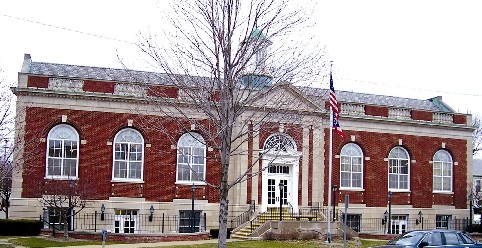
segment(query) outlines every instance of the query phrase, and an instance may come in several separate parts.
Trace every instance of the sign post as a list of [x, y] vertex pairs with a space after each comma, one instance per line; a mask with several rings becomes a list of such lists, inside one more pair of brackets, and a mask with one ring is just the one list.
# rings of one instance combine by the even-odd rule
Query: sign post
[[101, 232], [102, 242], [102, 248], [106, 247], [105, 246], [105, 242], [107, 237], [107, 231], [104, 229], [103, 228]]

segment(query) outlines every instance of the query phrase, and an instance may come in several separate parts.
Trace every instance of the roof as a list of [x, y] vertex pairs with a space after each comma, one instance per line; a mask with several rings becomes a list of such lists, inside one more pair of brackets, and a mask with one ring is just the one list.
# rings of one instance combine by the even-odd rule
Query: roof
[[152, 72], [121, 69], [108, 68], [71, 65], [50, 63], [38, 62], [31, 62], [30, 70], [26, 73], [37, 75], [61, 77], [76, 78], [111, 81], [126, 82], [141, 82], [160, 83], [164, 81], [165, 74]]
[[[28, 66], [23, 65], [22, 73], [26, 73], [45, 76], [74, 78], [111, 81], [126, 82], [141, 82], [157, 84], [170, 84], [166, 78], [166, 74], [153, 72], [108, 68], [73, 65], [38, 62], [32, 62], [28, 53], [26, 59]], [[437, 96], [437, 100], [434, 104], [433, 98], [425, 100], [362, 93], [343, 91], [337, 91], [337, 98], [339, 102], [395, 107], [399, 108], [416, 109], [438, 112], [454, 112], [447, 108], [440, 107], [441, 98]], [[309, 99], [320, 106], [324, 106], [324, 102], [328, 99], [328, 89], [305, 87], [299, 87], [300, 91], [307, 95]]]
[[[371, 105], [386, 106], [411, 109], [416, 109], [439, 112], [440, 111], [447, 112], [442, 109], [437, 107], [430, 99], [425, 100], [390, 96], [361, 93], [345, 91], [336, 91], [336, 97], [339, 102], [364, 104]], [[305, 87], [301, 90], [310, 97], [315, 98], [312, 100], [318, 103], [324, 102], [322, 101], [328, 98], [329, 91], [328, 89], [314, 88]]]

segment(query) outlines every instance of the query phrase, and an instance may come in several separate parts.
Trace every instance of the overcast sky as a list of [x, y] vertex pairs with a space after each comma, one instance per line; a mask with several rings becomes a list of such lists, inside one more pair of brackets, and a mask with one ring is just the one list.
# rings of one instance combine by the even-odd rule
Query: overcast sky
[[[446, 1], [442, 0], [394, 1], [323, 1], [316, 1], [313, 17], [316, 22], [313, 31], [325, 46], [329, 59], [333, 61], [333, 69], [336, 89], [394, 96], [424, 99], [439, 96], [456, 111], [463, 113], [482, 114], [482, 13], [482, 1]], [[51, 0], [35, 1], [18, 0], [0, 2], [0, 65], [9, 84], [14, 84], [22, 63], [24, 53], [30, 53], [34, 61], [120, 68], [117, 55], [121, 56], [137, 69], [141, 69], [142, 65], [136, 61], [137, 54], [134, 44], [137, 40], [137, 34], [148, 30], [155, 31], [166, 27], [159, 16], [169, 10], [166, 1], [101, 1], [97, 0], [71, 1], [55, 1]], [[294, 4], [305, 1], [293, 0]]]

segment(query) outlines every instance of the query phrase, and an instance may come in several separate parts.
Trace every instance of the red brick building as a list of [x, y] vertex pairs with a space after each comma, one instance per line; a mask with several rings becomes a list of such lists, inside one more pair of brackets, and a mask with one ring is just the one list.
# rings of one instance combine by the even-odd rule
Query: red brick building
[[[159, 95], [174, 100], [182, 98], [182, 89], [163, 84], [162, 74], [116, 69], [35, 62], [27, 54], [14, 91], [17, 97], [17, 125], [21, 139], [17, 156], [23, 161], [14, 177], [11, 210], [12, 218], [36, 218], [53, 214], [38, 202], [47, 192], [46, 187], [60, 188], [74, 180], [89, 203], [81, 213], [113, 215], [111, 220], [98, 220], [97, 230], [104, 228], [117, 232], [158, 231], [142, 225], [138, 215], [155, 216], [149, 222], [160, 224], [160, 216], [179, 216], [179, 225], [170, 232], [182, 232], [186, 227], [183, 222], [190, 213], [193, 201], [196, 214], [196, 227], [218, 228], [219, 192], [208, 185], [220, 182], [220, 160], [214, 145], [205, 132], [211, 125], [200, 113], [193, 113], [185, 120], [176, 121], [144, 100]], [[471, 181], [472, 163], [472, 139], [471, 116], [455, 112], [438, 97], [425, 100], [347, 92], [336, 92], [341, 109], [340, 121], [347, 139], [343, 140], [334, 134], [333, 147], [333, 175], [332, 184], [338, 187], [334, 192], [338, 213], [343, 210], [345, 195], [351, 196], [348, 216], [351, 226], [357, 231], [374, 232], [376, 227], [363, 220], [384, 219], [384, 214], [390, 206], [391, 231], [398, 232], [416, 228], [411, 220], [419, 220], [422, 213], [427, 227], [451, 227], [452, 220], [466, 218], [468, 214], [468, 186]], [[327, 104], [328, 96], [326, 89], [302, 88], [286, 85], [275, 85], [265, 98], [253, 104], [253, 111], [263, 111], [271, 106], [269, 100], [281, 96], [294, 104], [279, 108], [289, 108], [289, 112], [271, 113], [271, 119], [260, 124], [261, 129], [241, 118], [234, 129], [247, 128], [246, 139], [238, 144], [242, 152], [231, 158], [230, 180], [247, 171], [254, 176], [235, 185], [229, 194], [229, 221], [249, 209], [254, 202], [257, 213], [281, 205], [297, 210], [312, 207], [328, 208], [328, 164], [329, 136]]]

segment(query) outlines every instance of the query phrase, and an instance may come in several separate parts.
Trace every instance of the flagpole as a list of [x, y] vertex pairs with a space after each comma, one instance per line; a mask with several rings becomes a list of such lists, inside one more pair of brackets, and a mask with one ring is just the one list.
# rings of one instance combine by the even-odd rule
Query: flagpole
[[[329, 243], [329, 247], [331, 248], [332, 239], [331, 234], [331, 216], [330, 212], [331, 206], [331, 198], [332, 198], [331, 194], [332, 190], [331, 191], [332, 185], [332, 144], [333, 136], [332, 138], [333, 124], [333, 110], [331, 104], [330, 107], [330, 111], [329, 116], [330, 114], [329, 135], [329, 163], [328, 174], [329, 172], [328, 181], [328, 201], [327, 212], [328, 224], [327, 239]], [[331, 83], [332, 71], [332, 60], [330, 63], [330, 81]]]

